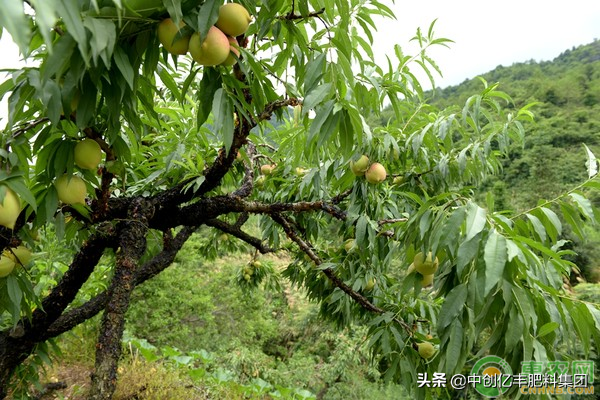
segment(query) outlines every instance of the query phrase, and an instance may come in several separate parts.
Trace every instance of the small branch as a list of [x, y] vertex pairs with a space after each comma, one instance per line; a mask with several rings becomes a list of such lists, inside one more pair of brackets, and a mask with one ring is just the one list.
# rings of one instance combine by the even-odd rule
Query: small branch
[[236, 225], [232, 225], [217, 219], [213, 219], [206, 222], [206, 225], [216, 228], [237, 238], [249, 244], [258, 250], [261, 254], [272, 253], [277, 250], [265, 245], [262, 240], [252, 236], [243, 231], [238, 227]]
[[39, 125], [50, 121], [48, 117], [44, 117], [33, 121], [25, 126], [16, 130], [12, 132], [11, 137], [15, 138], [36, 127]]
[[406, 218], [398, 218], [394, 219], [387, 219], [379, 220], [378, 223], [380, 226], [385, 224], [389, 224], [408, 221], [408, 219]]
[[249, 218], [249, 214], [247, 213], [241, 213], [236, 222], [233, 226], [237, 229], [239, 229], [247, 222]]
[[[243, 181], [241, 186], [237, 190], [233, 192], [233, 195], [243, 198], [247, 197], [251, 195], [254, 184], [254, 170], [252, 164], [252, 162], [248, 163], [244, 162], [244, 169], [245, 173]], [[247, 146], [247, 154], [252, 161], [256, 153], [256, 149], [254, 145], [249, 142]]]
[[[379, 314], [383, 314], [386, 312], [372, 303], [365, 297], [361, 294], [355, 291], [340, 279], [331, 268], [320, 269], [335, 286], [344, 292], [364, 308], [369, 311]], [[317, 256], [312, 247], [295, 232], [288, 219], [280, 214], [274, 214], [270, 217], [281, 226], [288, 237], [298, 245], [302, 251], [306, 253], [313, 261], [318, 266], [322, 264], [322, 260]], [[408, 334], [412, 335], [412, 330], [410, 326], [403, 321], [396, 317], [392, 319], [399, 324]]]
[[58, 382], [51, 382], [44, 384], [42, 389], [38, 394], [33, 396], [31, 400], [39, 400], [49, 395], [49, 391], [50, 392], [58, 390], [65, 389], [69, 386], [64, 382], [62, 381]]
[[334, 204], [338, 204], [346, 198], [352, 193], [352, 188], [351, 188], [339, 194], [332, 198], [331, 203]]
[[[267, 148], [273, 152], [275, 152], [278, 150], [275, 147], [267, 143], [261, 143], [256, 146], [258, 146]], [[267, 157], [263, 155], [261, 155], [259, 156], [265, 157]]]
[[263, 112], [257, 117], [259, 121], [267, 120], [271, 118], [273, 113], [278, 109], [289, 106], [295, 106], [301, 103], [297, 98], [289, 98], [282, 100], [278, 100], [268, 104], [265, 108]]
[[319, 16], [325, 12], [325, 7], [320, 10], [311, 12], [304, 16], [303, 15], [295, 14], [293, 6], [292, 9], [288, 14], [284, 15], [278, 17], [278, 19], [283, 20], [298, 20], [311, 18]]

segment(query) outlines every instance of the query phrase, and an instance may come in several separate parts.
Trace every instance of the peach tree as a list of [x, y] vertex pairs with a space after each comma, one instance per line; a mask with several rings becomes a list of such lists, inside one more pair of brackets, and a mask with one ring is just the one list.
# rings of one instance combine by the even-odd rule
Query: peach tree
[[[12, 71], [0, 86], [0, 96], [8, 100], [8, 113], [0, 140], [0, 248], [10, 270], [0, 280], [0, 397], [5, 397], [13, 375], [32, 357], [44, 357], [53, 338], [102, 313], [90, 399], [110, 399], [114, 390], [126, 311], [134, 288], [169, 267], [186, 240], [200, 229], [213, 236], [213, 247], [226, 244], [260, 253], [287, 253], [292, 260], [283, 271], [268, 270], [255, 261], [233, 278], [249, 288], [268, 281], [273, 289], [286, 282], [304, 289], [320, 307], [321, 316], [341, 325], [364, 324], [370, 328], [367, 344], [386, 379], [401, 382], [420, 399], [449, 389], [416, 388], [417, 373], [458, 373], [484, 354], [503, 356], [517, 371], [521, 361], [586, 358], [599, 340], [600, 315], [596, 306], [574, 299], [563, 285], [574, 266], [562, 234], [568, 228], [583, 236], [583, 223], [596, 220], [597, 211], [585, 193], [598, 187], [596, 157], [587, 149], [588, 180], [557, 198], [544, 200], [527, 211], [496, 210], [491, 194], [476, 201], [474, 188], [498, 170], [510, 144], [521, 141], [532, 111], [515, 106], [508, 95], [488, 82], [461, 107], [440, 110], [429, 104], [432, 93], [423, 90], [418, 75], [433, 82], [439, 69], [427, 53], [431, 46], [446, 45], [450, 41], [419, 30], [414, 39], [419, 49], [411, 56], [396, 45], [383, 64], [374, 63], [373, 34], [381, 18], [395, 18], [390, 8], [376, 0], [240, 0], [243, 11], [230, 12], [234, 21], [219, 21], [223, 0], [5, 0], [0, 18], [1, 33], [10, 34], [29, 64]], [[37, 272], [11, 249], [35, 245], [35, 231], [47, 229], [77, 251], [65, 271]], [[104, 289], [75, 302], [103, 255], [115, 255]], [[50, 273], [56, 281], [41, 291], [38, 284]], [[239, 19], [252, 22], [238, 33]], [[383, 109], [390, 108], [392, 117], [382, 120]], [[247, 227], [257, 221], [261, 234]]]

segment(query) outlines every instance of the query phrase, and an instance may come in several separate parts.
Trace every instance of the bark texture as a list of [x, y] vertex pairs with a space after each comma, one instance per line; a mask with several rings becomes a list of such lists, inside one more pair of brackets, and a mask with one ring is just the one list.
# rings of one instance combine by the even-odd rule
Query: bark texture
[[129, 306], [131, 294], [135, 286], [135, 276], [139, 261], [146, 248], [146, 236], [148, 229], [148, 221], [153, 213], [153, 208], [148, 201], [139, 198], [132, 203], [127, 219], [119, 224], [119, 247], [116, 254], [115, 272], [109, 290], [109, 297], [103, 317], [96, 347], [95, 371], [92, 376], [92, 385], [89, 400], [107, 400], [111, 399], [116, 388], [118, 363], [121, 353], [121, 343], [125, 322], [125, 314]]

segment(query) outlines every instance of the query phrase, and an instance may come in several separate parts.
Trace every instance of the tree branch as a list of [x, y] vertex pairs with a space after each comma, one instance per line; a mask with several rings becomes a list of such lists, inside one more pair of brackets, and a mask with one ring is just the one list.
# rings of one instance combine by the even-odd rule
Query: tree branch
[[306, 15], [302, 16], [304, 15], [295, 14], [293, 8], [292, 9], [289, 14], [283, 15], [278, 17], [278, 19], [285, 20], [297, 20], [310, 18], [317, 17], [324, 13], [325, 11], [325, 7], [320, 10], [311, 12]]
[[125, 324], [125, 314], [129, 306], [130, 297], [135, 285], [135, 276], [139, 260], [146, 249], [146, 236], [148, 229], [148, 221], [152, 216], [154, 209], [150, 202], [142, 198], [137, 198], [130, 206], [128, 219], [119, 223], [119, 248], [116, 253], [115, 271], [108, 292], [108, 299], [103, 316], [96, 348], [95, 366], [89, 398], [91, 400], [110, 400], [116, 387], [117, 367], [121, 352], [121, 341]]
[[35, 310], [32, 316], [31, 323], [24, 322], [24, 334], [30, 340], [40, 341], [38, 339], [46, 330], [62, 313], [73, 300], [81, 287], [88, 279], [106, 248], [115, 246], [116, 233], [111, 226], [105, 226], [90, 238], [81, 248], [75, 256], [73, 261], [60, 281], [53, 289], [48, 296], [42, 300], [42, 307]]
[[[369, 311], [379, 314], [385, 313], [385, 310], [382, 309], [373, 304], [365, 297], [361, 294], [355, 291], [340, 279], [331, 268], [320, 269], [332, 283], [335, 286], [344, 292], [364, 308]], [[271, 218], [281, 226], [288, 237], [298, 245], [302, 251], [306, 253], [317, 266], [321, 265], [322, 261], [316, 254], [311, 246], [297, 234], [288, 220], [288, 219], [280, 214], [272, 214]], [[395, 316], [393, 320], [399, 324], [408, 334], [412, 335], [412, 331], [409, 325]]]
[[237, 238], [249, 244], [257, 249], [261, 254], [272, 253], [276, 251], [276, 250], [266, 245], [259, 239], [250, 235], [243, 231], [237, 225], [231, 225], [223, 221], [217, 219], [213, 219], [206, 222], [206, 225], [216, 228]]
[[291, 106], [295, 106], [302, 103], [296, 98], [287, 98], [287, 99], [275, 101], [270, 103], [266, 106], [264, 111], [258, 116], [258, 121], [268, 120], [271, 118], [273, 113], [277, 110], [284, 107]]
[[[160, 252], [138, 269], [135, 275], [134, 285], [137, 286], [157, 275], [171, 265], [179, 251], [195, 230], [194, 228], [188, 227], [183, 227], [173, 239], [169, 235], [165, 234], [164, 246], [162, 251]], [[94, 297], [81, 306], [69, 310], [55, 320], [53, 324], [49, 327], [43, 340], [48, 340], [72, 329], [76, 326], [96, 315], [105, 308], [109, 298], [107, 290]]]

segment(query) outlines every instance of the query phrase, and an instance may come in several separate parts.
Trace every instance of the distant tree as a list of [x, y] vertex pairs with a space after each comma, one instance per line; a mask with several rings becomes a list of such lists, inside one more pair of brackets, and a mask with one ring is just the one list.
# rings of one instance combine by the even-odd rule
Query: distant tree
[[[572, 299], [562, 284], [574, 265], [566, 260], [559, 211], [577, 234], [585, 220], [594, 220], [597, 212], [582, 191], [598, 187], [596, 158], [589, 154], [587, 181], [569, 192], [517, 214], [494, 209], [493, 195], [477, 205], [470, 188], [499, 171], [501, 154], [525, 135], [522, 123], [533, 115], [526, 108], [507, 111], [500, 105], [512, 99], [484, 81], [483, 91], [472, 94], [460, 109], [439, 110], [429, 104], [413, 69], [422, 68], [433, 82], [437, 67], [427, 54], [429, 47], [449, 42], [434, 36], [433, 27], [416, 35], [421, 51], [407, 56], [398, 45], [383, 67], [373, 61], [374, 16], [393, 17], [391, 9], [377, 1], [239, 1], [254, 19], [248, 30], [231, 39], [233, 66], [221, 65], [222, 39], [214, 28], [222, 1], [9, 0], [3, 3], [0, 23], [34, 65], [14, 70], [0, 86], [0, 96], [8, 95], [9, 117], [0, 142], [0, 196], [5, 227], [0, 228], [0, 242], [6, 267], [14, 264], [17, 245], [34, 245], [35, 230], [52, 227], [65, 244], [78, 249], [66, 272], [48, 271], [58, 280], [47, 292], [36, 290], [45, 276], [17, 267], [0, 280], [2, 327], [0, 334], [0, 397], [6, 396], [13, 375], [31, 355], [44, 359], [48, 341], [102, 312], [90, 399], [110, 399], [114, 390], [126, 310], [135, 287], [167, 268], [188, 238], [201, 226], [213, 228], [216, 242], [223, 234], [262, 253], [286, 250], [294, 258], [282, 275], [258, 267], [238, 273], [239, 285], [251, 286], [286, 279], [303, 288], [321, 306], [321, 315], [342, 325], [357, 322], [369, 325], [368, 345], [388, 379], [401, 381], [420, 398], [441, 396], [448, 389], [416, 388], [417, 373], [460, 373], [470, 359], [490, 352], [504, 358], [516, 369], [521, 361], [587, 356], [599, 339], [600, 314], [594, 305]], [[113, 252], [116, 260], [104, 290], [78, 305], [74, 301], [102, 256]], [[156, 26], [167, 17], [188, 26], [159, 43]], [[189, 44], [192, 56], [173, 56], [165, 50], [196, 31]], [[393, 115], [381, 126], [369, 126], [366, 121], [390, 104]], [[244, 229], [250, 215], [260, 215], [261, 236], [254, 237]], [[15, 194], [24, 207], [14, 222], [11, 217]], [[207, 50], [200, 47], [210, 30], [216, 36]], [[581, 353], [560, 345], [576, 340], [581, 344]], [[433, 289], [423, 287], [424, 278], [433, 278]], [[363, 154], [369, 158], [363, 167], [356, 163]]]

